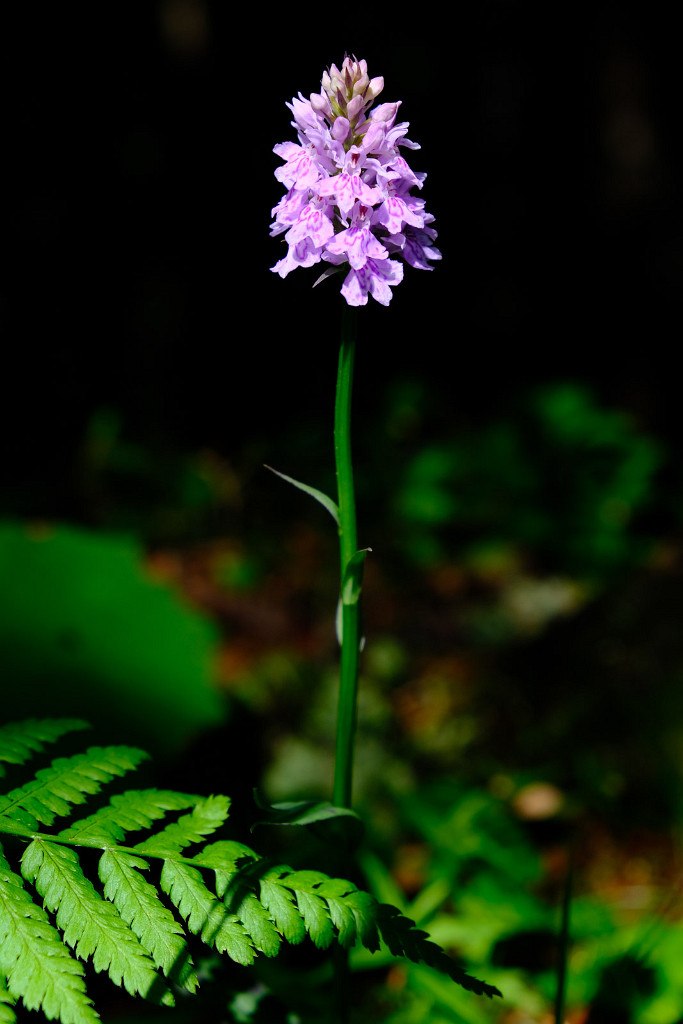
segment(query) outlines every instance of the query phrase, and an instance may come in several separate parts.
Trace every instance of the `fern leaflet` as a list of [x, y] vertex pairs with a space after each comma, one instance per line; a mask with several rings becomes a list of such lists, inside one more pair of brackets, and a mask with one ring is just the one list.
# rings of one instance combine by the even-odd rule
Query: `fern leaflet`
[[[69, 731], [88, 728], [87, 723], [78, 719], [53, 719], [41, 720], [33, 719], [18, 723], [10, 723], [0, 728], [0, 760], [13, 764], [22, 764], [30, 758], [34, 752], [43, 751], [45, 743], [54, 742]], [[6, 769], [0, 763], [0, 776], [5, 775]]]
[[14, 1000], [8, 991], [5, 983], [4, 978], [0, 977], [0, 1024], [16, 1024], [16, 1015], [14, 1011]]
[[71, 957], [58, 932], [50, 923], [44, 910], [34, 903], [30, 894], [23, 888], [22, 879], [13, 872], [0, 851], [0, 970], [6, 980], [7, 991], [16, 999], [21, 998], [27, 1009], [42, 1009], [48, 1019], [59, 1019], [64, 1024], [93, 1024], [100, 1019], [86, 993], [82, 965]]
[[[132, 995], [139, 994], [150, 998], [159, 981], [154, 962], [142, 946], [134, 933], [118, 913], [114, 905], [101, 896], [83, 873], [76, 853], [70, 848], [36, 838], [27, 848], [22, 857], [22, 874], [27, 881], [33, 882], [47, 909], [55, 913], [56, 926], [62, 931], [64, 940], [83, 961], [91, 958], [96, 971], [107, 970], [112, 981], [119, 985], [123, 984]], [[173, 1005], [171, 992], [164, 992], [157, 1001]]]
[[56, 817], [68, 814], [71, 809], [70, 805], [84, 803], [88, 796], [98, 792], [102, 784], [135, 768], [148, 755], [143, 751], [127, 747], [93, 747], [84, 753], [54, 760], [50, 767], [39, 770], [33, 780], [0, 798], [0, 825], [4, 815], [31, 829], [37, 829], [40, 823], [51, 825]]

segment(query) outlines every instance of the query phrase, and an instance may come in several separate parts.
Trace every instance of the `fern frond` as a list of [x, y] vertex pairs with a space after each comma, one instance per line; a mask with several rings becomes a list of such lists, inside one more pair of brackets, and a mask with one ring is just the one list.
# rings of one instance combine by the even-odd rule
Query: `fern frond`
[[[335, 937], [346, 948], [352, 945], [363, 933], [372, 936], [371, 922], [363, 922], [362, 931], [358, 930], [354, 908], [347, 897], [359, 891], [353, 883], [339, 879], [332, 879], [320, 871], [292, 871], [286, 870], [278, 879], [271, 878], [271, 884], [279, 885], [293, 892], [307, 927], [316, 945], [320, 948], [326, 948]], [[377, 902], [368, 895], [369, 907], [374, 908]], [[378, 947], [370, 938], [370, 949]]]
[[307, 933], [305, 920], [296, 904], [296, 899], [293, 892], [281, 885], [277, 884], [278, 876], [276, 872], [270, 870], [260, 881], [260, 898], [263, 905], [270, 914], [275, 925], [286, 940], [292, 944], [297, 944], [303, 941]]
[[127, 832], [150, 828], [154, 821], [162, 819], [169, 811], [183, 810], [196, 804], [201, 798], [172, 791], [148, 789], [149, 790], [128, 791], [112, 797], [109, 804], [88, 817], [81, 819], [57, 834], [61, 838], [73, 840], [85, 845], [99, 846], [120, 843], [125, 837]]
[[134, 847], [136, 851], [145, 854], [164, 857], [177, 855], [187, 846], [201, 841], [204, 836], [212, 834], [224, 823], [228, 816], [230, 801], [226, 796], [213, 796], [198, 801], [192, 811], [167, 826], [160, 832]]
[[249, 966], [254, 960], [254, 943], [235, 914], [229, 912], [225, 905], [204, 885], [201, 873], [195, 868], [179, 861], [165, 860], [161, 876], [161, 887], [169, 896], [193, 934], [199, 935], [206, 944], [213, 946], [220, 952], [226, 952], [235, 962]]
[[393, 955], [406, 957], [416, 963], [423, 963], [444, 973], [463, 988], [476, 994], [492, 997], [501, 994], [498, 989], [473, 977], [456, 965], [438, 945], [429, 939], [428, 934], [418, 928], [412, 920], [404, 916], [394, 907], [381, 903], [378, 908], [377, 923], [382, 938]]
[[[273, 867], [244, 843], [221, 839], [205, 842], [225, 823], [231, 802], [224, 796], [201, 797], [167, 790], [132, 790], [112, 796], [108, 804], [52, 834], [39, 830], [86, 801], [106, 783], [136, 767], [146, 755], [135, 748], [94, 746], [82, 754], [55, 760], [27, 783], [0, 797], [0, 831], [27, 845], [20, 862], [24, 878], [43, 902], [41, 907], [4, 858], [0, 856], [0, 977], [7, 985], [0, 989], [0, 1023], [14, 1021], [13, 1003], [18, 1000], [65, 1024], [91, 1024], [99, 1019], [85, 990], [82, 960], [87, 960], [128, 991], [162, 1003], [174, 1002], [169, 983], [192, 993], [199, 985], [187, 941], [191, 934], [243, 966], [252, 964], [257, 955], [276, 956], [283, 940], [298, 944], [307, 934], [321, 950], [336, 942], [347, 948], [358, 941], [374, 952], [383, 940], [393, 954], [436, 967], [468, 990], [491, 996], [498, 990], [469, 976], [408, 919], [349, 882], [315, 871], [294, 871], [283, 865]], [[2, 732], [8, 757], [18, 763], [69, 728], [81, 727], [74, 719], [53, 724], [33, 721]], [[100, 887], [85, 874], [74, 847], [88, 848], [91, 859], [100, 851], [97, 872]], [[144, 830], [150, 834], [135, 845], [127, 845], [129, 833]], [[146, 874], [153, 863], [161, 865], [158, 886]], [[164, 822], [167, 815], [180, 812], [176, 819]]]
[[[10, 723], [0, 727], [0, 761], [18, 765], [26, 762], [35, 753], [43, 751], [45, 743], [54, 742], [69, 731], [88, 728], [87, 723], [79, 719], [50, 719], [44, 720], [32, 719], [17, 723]], [[6, 775], [6, 769], [0, 763], [0, 777]]]
[[27, 1009], [42, 1009], [47, 1019], [58, 1019], [64, 1024], [94, 1024], [100, 1019], [85, 991], [82, 965], [72, 957], [56, 929], [52, 927], [44, 910], [35, 904], [23, 885], [21, 878], [12, 872], [0, 849], [0, 971], [6, 980], [7, 991], [16, 999], [21, 998]]
[[105, 850], [99, 862], [98, 870], [105, 898], [111, 901], [123, 920], [127, 923], [164, 974], [177, 985], [192, 993], [197, 989], [198, 981], [183, 929], [160, 900], [157, 889], [142, 876], [141, 871], [148, 868], [147, 862], [138, 857], [116, 849]]
[[0, 798], [0, 818], [6, 816], [31, 829], [38, 829], [39, 823], [52, 824], [56, 816], [64, 816], [70, 812], [70, 805], [86, 802], [87, 796], [97, 793], [103, 784], [136, 768], [148, 755], [143, 751], [134, 748], [120, 746], [116, 747], [91, 747], [83, 754], [55, 759], [49, 767], [39, 770], [32, 781]]
[[36, 839], [28, 846], [23, 855], [21, 865], [24, 878], [33, 883], [48, 909], [54, 913], [57, 926], [62, 932], [64, 940], [82, 961], [91, 958], [95, 971], [106, 970], [115, 984], [124, 986], [131, 995], [139, 994], [170, 1006], [174, 1004], [172, 993], [164, 987], [162, 991], [154, 962], [113, 904], [102, 897], [83, 873], [76, 852], [64, 846]]

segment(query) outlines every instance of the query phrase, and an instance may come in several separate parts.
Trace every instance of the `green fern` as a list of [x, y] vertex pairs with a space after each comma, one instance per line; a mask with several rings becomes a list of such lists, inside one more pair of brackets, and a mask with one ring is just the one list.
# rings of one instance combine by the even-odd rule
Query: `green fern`
[[[472, 993], [494, 996], [499, 990], [466, 974], [395, 908], [382, 905], [350, 882], [313, 871], [293, 871], [285, 865], [272, 866], [244, 844], [230, 840], [204, 841], [225, 823], [231, 802], [224, 796], [201, 797], [164, 790], [133, 790], [112, 796], [108, 804], [54, 833], [43, 830], [100, 791], [102, 786], [136, 768], [147, 755], [133, 747], [91, 747], [84, 753], [58, 758], [24, 784], [0, 796], [0, 832], [18, 838], [24, 847], [18, 874], [7, 861], [0, 845], [0, 1024], [13, 1021], [16, 1000], [64, 1024], [91, 1024], [100, 1019], [86, 991], [83, 962], [87, 961], [129, 992], [161, 1004], [174, 1005], [174, 990], [196, 991], [198, 981], [187, 941], [190, 933], [239, 964], [250, 965], [257, 955], [276, 957], [283, 940], [295, 944], [308, 936], [321, 950], [336, 942], [347, 948], [357, 942], [374, 952], [382, 939], [392, 953], [436, 967]], [[0, 760], [18, 766], [69, 731], [87, 727], [82, 721], [29, 721], [0, 727]], [[77, 852], [78, 847], [99, 851], [96, 884], [84, 872]], [[158, 887], [144, 875], [154, 862], [161, 865]], [[150, 832], [142, 841], [129, 840], [128, 833]], [[162, 824], [169, 813], [175, 819]]]

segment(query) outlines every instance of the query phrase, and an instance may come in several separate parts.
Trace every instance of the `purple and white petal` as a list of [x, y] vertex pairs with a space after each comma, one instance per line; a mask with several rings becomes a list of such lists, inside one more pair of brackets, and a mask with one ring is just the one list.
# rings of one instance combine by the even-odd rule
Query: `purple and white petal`
[[284, 279], [290, 272], [298, 267], [309, 267], [320, 261], [321, 258], [319, 249], [314, 246], [310, 238], [305, 238], [294, 245], [290, 246], [287, 255], [280, 260], [274, 267], [270, 268], [273, 272], [277, 272]]
[[367, 304], [368, 292], [382, 305], [388, 305], [392, 297], [391, 286], [398, 284], [403, 278], [403, 266], [396, 261], [386, 260], [379, 262], [368, 260], [364, 267], [357, 270], [353, 268], [346, 278], [342, 287], [342, 293], [349, 305], [363, 305]]
[[309, 203], [303, 208], [297, 221], [286, 234], [285, 239], [290, 245], [295, 244], [305, 238], [309, 238], [317, 248], [323, 247], [334, 234], [334, 228], [330, 219], [320, 207]]

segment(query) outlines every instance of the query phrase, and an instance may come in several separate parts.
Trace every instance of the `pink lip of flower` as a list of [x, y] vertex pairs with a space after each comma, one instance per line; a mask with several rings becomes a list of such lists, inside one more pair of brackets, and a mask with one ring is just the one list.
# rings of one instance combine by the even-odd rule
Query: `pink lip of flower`
[[388, 305], [392, 297], [391, 286], [399, 284], [403, 277], [403, 265], [393, 260], [386, 260], [378, 263], [371, 259], [361, 268], [351, 270], [344, 281], [341, 291], [349, 305], [356, 306], [367, 304], [368, 294], [372, 294], [374, 299], [384, 305]]
[[302, 210], [297, 221], [290, 229], [285, 236], [286, 241], [291, 245], [299, 242], [305, 238], [310, 238], [313, 244], [318, 248], [322, 248], [334, 236], [334, 228], [329, 218], [318, 207], [308, 204]]
[[270, 214], [276, 218], [271, 227], [270, 236], [275, 236], [284, 232], [292, 225], [298, 221], [302, 209], [306, 204], [306, 192], [291, 188], [288, 192], [272, 210]]
[[337, 234], [327, 246], [327, 251], [335, 255], [347, 254], [349, 263], [354, 270], [358, 270], [365, 266], [368, 260], [383, 260], [388, 258], [389, 254], [387, 250], [374, 235], [367, 224], [361, 222], [357, 222], [347, 229]]
[[271, 269], [276, 272], [284, 279], [290, 272], [298, 267], [309, 267], [320, 261], [320, 252], [309, 237], [306, 237], [289, 247], [287, 255], [282, 259]]
[[398, 149], [420, 149], [406, 137], [408, 122], [395, 123], [400, 102], [384, 103], [371, 109], [384, 84], [381, 78], [369, 79], [366, 62], [346, 57], [340, 71], [334, 64], [323, 76], [321, 92], [307, 99], [300, 93], [289, 104], [299, 143], [284, 142], [273, 149], [286, 162], [274, 173], [289, 191], [272, 210], [271, 236], [283, 234], [288, 245], [287, 255], [270, 269], [284, 277], [298, 267], [325, 261], [329, 265], [319, 281], [347, 263], [351, 268], [342, 285], [342, 295], [350, 305], [365, 305], [369, 295], [386, 306], [392, 297], [391, 288], [403, 279], [404, 261], [420, 269], [433, 269], [428, 261], [442, 258], [434, 243], [433, 217], [424, 210], [424, 201], [409, 194], [412, 187], [422, 188], [426, 174], [413, 172]]
[[275, 170], [275, 177], [288, 187], [295, 187], [299, 189], [308, 188], [315, 184], [321, 175], [312, 158], [311, 154], [306, 152], [303, 148], [292, 143], [285, 143], [273, 148], [280, 155], [285, 156], [287, 162], [284, 167]]
[[376, 221], [384, 225], [390, 234], [398, 234], [401, 230], [404, 223], [421, 228], [424, 224], [424, 216], [415, 213], [400, 196], [394, 195], [386, 198], [379, 209], [375, 214]]

